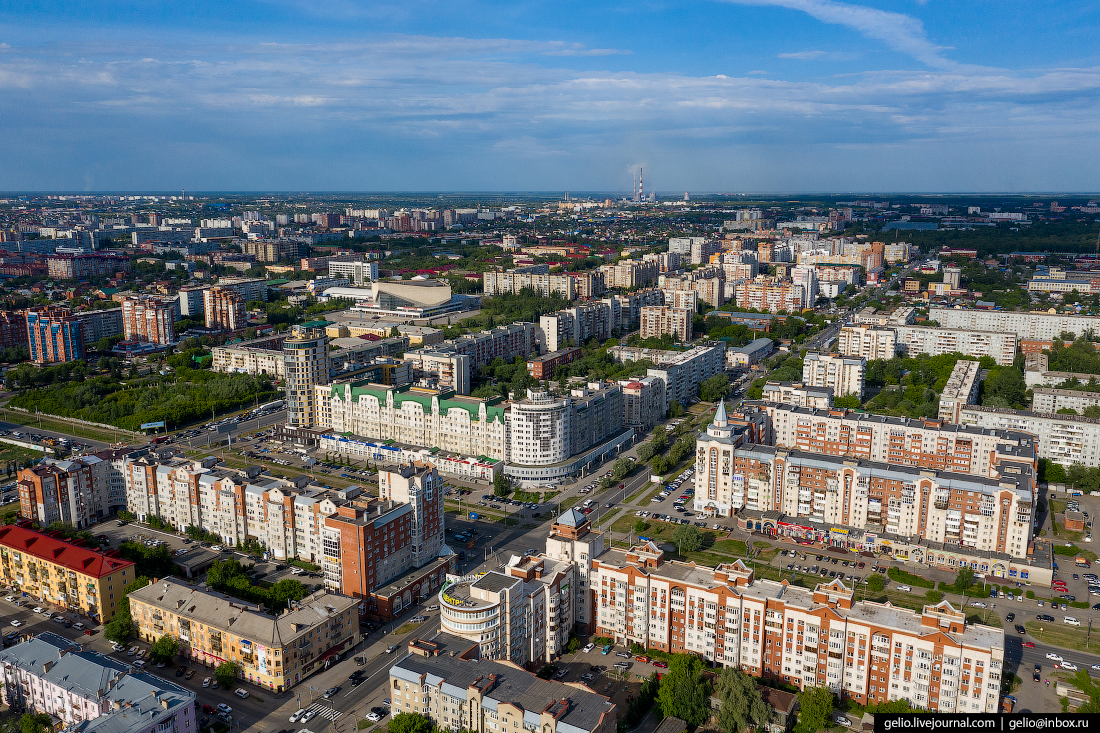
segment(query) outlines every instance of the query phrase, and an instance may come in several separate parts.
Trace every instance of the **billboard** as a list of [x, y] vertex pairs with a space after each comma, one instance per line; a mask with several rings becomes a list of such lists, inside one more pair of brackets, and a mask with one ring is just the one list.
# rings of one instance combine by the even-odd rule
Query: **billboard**
[[154, 422], [144, 423], [140, 425], [140, 429], [146, 430], [144, 429], [164, 428], [166, 425], [165, 421]]

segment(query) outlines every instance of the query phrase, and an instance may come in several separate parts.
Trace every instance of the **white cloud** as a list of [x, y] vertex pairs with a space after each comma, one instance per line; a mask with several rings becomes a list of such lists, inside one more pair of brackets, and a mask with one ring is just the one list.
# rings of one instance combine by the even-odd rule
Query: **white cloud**
[[950, 68], [955, 64], [941, 55], [942, 48], [933, 43], [927, 38], [922, 21], [909, 15], [830, 0], [724, 0], [737, 4], [780, 7], [803, 12], [824, 23], [847, 26], [870, 38], [884, 42], [893, 49], [906, 54], [933, 68]]
[[[271, 160], [282, 180], [295, 181], [305, 165], [289, 151], [334, 148], [316, 155], [317, 181], [349, 169], [344, 159], [369, 150], [376, 156], [407, 154], [375, 188], [407, 186], [443, 170], [467, 171], [476, 159], [496, 188], [536, 185], [538, 165], [559, 166], [582, 183], [601, 169], [615, 181], [623, 167], [643, 158], [685, 177], [679, 187], [700, 188], [694, 177], [711, 168], [716, 181], [724, 174], [716, 163], [736, 147], [759, 151], [791, 147], [807, 165], [841, 147], [860, 149], [862, 156], [934, 145], [966, 157], [983, 146], [1000, 145], [1005, 151], [1038, 150], [1063, 141], [1077, 149], [1100, 132], [1100, 67], [1018, 71], [967, 68], [868, 72], [812, 82], [743, 76], [577, 70], [558, 52], [580, 50], [573, 44], [511, 40], [390, 36], [340, 44], [239, 43], [234, 45], [69, 43], [56, 47], [18, 47], [0, 56], [0, 90], [9, 106], [0, 152], [8, 161], [0, 175], [0, 188], [30, 188], [15, 161], [34, 154], [23, 169], [34, 172], [64, 169], [66, 156], [97, 155], [97, 171], [139, 149], [152, 164], [138, 168], [171, 176], [199, 161], [219, 161], [216, 173], [232, 168], [240, 176], [255, 175], [255, 159]], [[50, 129], [49, 145], [32, 146], [25, 131]], [[788, 188], [827, 188], [833, 172]], [[982, 160], [966, 171], [974, 177], [995, 170]], [[879, 175], [906, 175], [926, 163], [916, 165]], [[68, 127], [74, 106], [86, 111]], [[365, 168], [383, 170], [386, 164], [372, 160]], [[440, 167], [439, 158], [459, 160]]]
[[827, 52], [819, 50], [812, 51], [792, 52], [777, 54], [777, 58], [805, 60], [810, 60], [820, 58], [826, 56]]

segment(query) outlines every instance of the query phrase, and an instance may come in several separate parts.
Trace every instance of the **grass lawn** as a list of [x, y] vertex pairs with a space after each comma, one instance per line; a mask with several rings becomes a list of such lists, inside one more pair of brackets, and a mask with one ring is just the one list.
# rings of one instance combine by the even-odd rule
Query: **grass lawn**
[[39, 459], [43, 457], [43, 452], [19, 446], [4, 443], [0, 443], [0, 464], [9, 461], [19, 461]]
[[1083, 627], [1072, 627], [1057, 621], [1053, 623], [1032, 620], [1023, 623], [1029, 634], [1044, 643], [1078, 651], [1096, 653], [1100, 646], [1100, 640], [1092, 642], [1086, 647], [1087, 630]]
[[422, 625], [418, 622], [410, 622], [404, 624], [392, 632], [393, 635], [401, 635], [412, 631]]
[[1048, 511], [1052, 514], [1064, 514], [1068, 505], [1066, 501], [1051, 499], [1048, 504]]
[[517, 525], [519, 521], [498, 511], [496, 511], [475, 505], [464, 503], [461, 509], [458, 502], [454, 502], [449, 500], [445, 500], [445, 511], [450, 511], [457, 515], [461, 514], [463, 519], [468, 519], [471, 512], [478, 514], [479, 518], [486, 518], [494, 522], [499, 522], [509, 526]]
[[583, 496], [572, 496], [574, 497], [569, 497], [562, 501], [559, 510], [559, 514], [565, 511], [580, 502]]
[[[654, 485], [651, 481], [650, 483], [643, 484], [640, 489], [633, 494], [629, 496], [625, 503], [632, 504], [634, 503], [636, 499], [644, 493], [651, 490]], [[648, 502], [648, 496], [646, 500]]]
[[126, 431], [95, 427], [86, 427], [77, 423], [58, 418], [34, 415], [8, 409], [2, 409], [0, 413], [4, 420], [10, 423], [50, 430], [66, 435], [95, 440], [107, 443], [122, 441], [134, 442], [134, 434]]

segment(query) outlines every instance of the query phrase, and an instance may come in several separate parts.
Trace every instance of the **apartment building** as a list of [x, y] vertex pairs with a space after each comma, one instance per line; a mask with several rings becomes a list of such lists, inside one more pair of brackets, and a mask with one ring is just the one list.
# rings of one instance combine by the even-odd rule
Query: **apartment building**
[[129, 273], [131, 269], [131, 263], [128, 255], [117, 253], [84, 253], [82, 254], [55, 254], [46, 256], [47, 272], [49, 277], [53, 279], [83, 279], [95, 277], [110, 277], [118, 273]]
[[988, 407], [977, 405], [965, 405], [960, 412], [960, 423], [965, 426], [1025, 432], [1034, 436], [1037, 457], [1047, 459], [1067, 467], [1078, 464], [1090, 467], [1100, 466], [1100, 420], [1074, 415], [1045, 413]]
[[489, 297], [505, 293], [518, 293], [525, 288], [530, 288], [540, 295], [547, 297], [556, 295], [567, 300], [575, 300], [577, 296], [574, 279], [569, 274], [549, 274], [548, 269], [544, 272], [536, 272], [522, 271], [530, 268], [525, 268], [502, 272], [489, 271], [483, 274], [484, 296]]
[[[848, 528], [842, 546], [861, 545], [865, 542], [850, 536], [853, 531], [918, 539], [922, 542], [966, 548], [970, 552], [996, 553], [1019, 560], [1028, 558], [1035, 476], [1033, 465], [1006, 454], [994, 465], [993, 476], [968, 475], [875, 461], [854, 462], [843, 457], [758, 445], [732, 445], [732, 426], [717, 419], [697, 442], [697, 465], [695, 509], [705, 515], [731, 516], [735, 513], [782, 513], [785, 523], [822, 528], [830, 545], [836, 538], [829, 534], [828, 527]], [[788, 533], [787, 529], [773, 524], [766, 531]]]
[[399, 466], [383, 468], [378, 471], [380, 499], [410, 506], [411, 510], [410, 540], [413, 567], [422, 567], [441, 554], [444, 548], [444, 510], [442, 481], [433, 466], [423, 464], [408, 464]]
[[392, 714], [411, 713], [423, 715], [441, 730], [466, 730], [472, 733], [487, 733], [506, 730], [538, 731], [542, 733], [614, 733], [617, 726], [617, 707], [605, 697], [578, 685], [542, 679], [512, 664], [495, 661], [442, 654], [411, 654], [403, 657], [390, 668], [387, 689], [393, 702]]
[[1015, 334], [985, 331], [977, 331], [946, 328], [911, 326], [899, 326], [895, 328], [897, 339], [897, 348], [913, 356], [923, 353], [933, 356], [950, 353], [959, 353], [974, 357], [991, 356], [1000, 366], [1012, 365], [1017, 349], [1017, 338]]
[[243, 254], [254, 256], [257, 262], [276, 263], [284, 259], [299, 260], [303, 257], [303, 245], [301, 241], [286, 239], [245, 239], [239, 241]]
[[614, 346], [608, 350], [616, 362], [637, 361], [644, 359], [652, 360], [658, 366], [647, 370], [647, 376], [659, 377], [665, 384], [666, 411], [673, 400], [685, 406], [698, 396], [700, 383], [711, 377], [725, 372], [725, 342], [699, 345], [687, 351], [670, 351], [622, 346]]
[[581, 467], [600, 460], [614, 452], [634, 435], [632, 430], [622, 430], [624, 414], [621, 386], [596, 381], [571, 390], [568, 396], [556, 397], [542, 391], [528, 389], [526, 398], [510, 404], [506, 414], [509, 463], [504, 467], [504, 471], [525, 486], [557, 482], [577, 472]]
[[220, 277], [215, 284], [219, 287], [237, 292], [244, 298], [245, 302], [256, 301], [267, 302], [268, 298], [266, 281], [262, 278], [224, 277]]
[[430, 348], [426, 348], [405, 353], [405, 362], [409, 364], [412, 370], [412, 379], [417, 386], [442, 392], [452, 391], [461, 395], [469, 395], [470, 388], [471, 357], [465, 354], [455, 353], [451, 351], [437, 351]]
[[721, 243], [715, 240], [705, 239], [698, 241], [699, 238], [692, 238], [696, 240], [691, 243], [691, 264], [704, 264], [710, 261], [711, 256], [717, 253], [721, 250]]
[[521, 322], [500, 326], [474, 334], [467, 334], [454, 339], [444, 341], [432, 347], [431, 351], [461, 354], [469, 356], [469, 367], [473, 369], [492, 362], [495, 358], [501, 358], [508, 362], [513, 361], [517, 355], [526, 358], [539, 352], [537, 333], [538, 327], [535, 323]]
[[412, 533], [412, 509], [407, 505], [397, 505], [390, 502], [372, 502], [340, 506], [338, 512], [327, 517], [321, 533], [324, 549], [323, 563], [326, 588], [338, 590], [345, 595], [359, 600], [361, 614], [374, 619], [388, 622], [415, 603], [427, 600], [443, 586], [448, 575], [457, 571], [457, 556], [452, 553], [430, 559], [424, 566], [418, 566], [413, 562]]
[[641, 318], [640, 335], [641, 339], [658, 338], [664, 335], [670, 335], [677, 341], [683, 343], [690, 342], [692, 335], [692, 324], [694, 311], [689, 308], [680, 308], [672, 306], [646, 306], [641, 309]]
[[113, 552], [104, 553], [33, 530], [26, 521], [17, 524], [0, 526], [0, 570], [4, 584], [50, 606], [87, 615], [102, 623], [110, 621], [118, 611], [124, 588], [137, 577], [134, 563], [118, 556]]
[[126, 340], [148, 342], [165, 345], [174, 344], [176, 340], [174, 328], [176, 305], [172, 302], [149, 296], [125, 296], [121, 300], [124, 335]]
[[53, 632], [45, 632], [0, 651], [0, 678], [4, 703], [11, 709], [48, 715], [70, 731], [130, 733], [197, 731], [196, 694], [184, 687], [144, 671], [137, 670], [126, 662], [89, 650]]
[[691, 247], [695, 244], [707, 241], [707, 237], [674, 237], [669, 239], [668, 248], [668, 252], [678, 254], [682, 257], [691, 255]]
[[829, 388], [822, 388], [808, 387], [801, 383], [796, 383], [768, 381], [762, 389], [762, 401], [772, 403], [826, 410], [831, 409], [833, 402], [833, 390]]
[[658, 262], [654, 260], [623, 260], [617, 263], [599, 266], [598, 271], [602, 274], [605, 287], [610, 288], [620, 288], [628, 290], [656, 285], [660, 271]]
[[870, 305], [853, 314], [852, 323], [857, 324], [866, 324], [874, 326], [883, 326], [892, 327], [909, 325], [915, 321], [916, 311], [914, 307], [905, 306], [896, 308], [890, 311], [879, 311]]
[[598, 297], [604, 293], [606, 289], [602, 273], [595, 271], [568, 272], [567, 274], [573, 279], [577, 298], [589, 299]]
[[436, 447], [449, 452], [475, 456], [482, 455], [497, 460], [507, 460], [508, 448], [506, 411], [495, 402], [412, 387], [389, 388], [381, 385], [358, 382], [337, 382], [317, 386], [315, 398], [321, 418], [320, 425], [337, 433], [347, 433], [382, 441], [390, 440], [410, 445]]
[[768, 403], [749, 403], [745, 411], [746, 417], [762, 413], [765, 419], [761, 434], [762, 444], [831, 455], [987, 477], [993, 476], [1000, 460], [1008, 456], [1018, 456], [1020, 460], [1033, 462], [1039, 457], [1037, 440], [1018, 429], [998, 426], [978, 427], [964, 421], [967, 408], [963, 408], [963, 423], [945, 424], [938, 420], [904, 418], [836, 410], [827, 410]]
[[801, 285], [780, 282], [776, 279], [764, 276], [759, 276], [753, 280], [737, 284], [734, 297], [736, 303], [739, 308], [749, 308], [772, 313], [784, 312], [791, 313], [801, 312], [803, 305], [803, 291]]
[[248, 323], [248, 318], [245, 298], [240, 292], [219, 286], [214, 286], [203, 291], [203, 309], [206, 327], [226, 331], [236, 331], [246, 328]]
[[741, 560], [714, 568], [664, 560], [663, 552], [651, 543], [626, 550], [611, 549], [592, 562], [592, 580], [600, 610], [596, 632], [627, 645], [634, 643], [672, 653], [694, 653], [720, 666], [736, 667], [754, 676], [773, 678], [801, 688], [821, 686], [863, 705], [906, 699], [917, 706], [943, 712], [997, 712], [1004, 664], [1004, 630], [965, 622], [965, 615], [946, 602], [925, 606], [921, 612], [855, 599], [855, 592], [836, 580], [807, 589], [757, 578]]
[[1071, 409], [1082, 415], [1087, 408], [1100, 405], [1100, 392], [1093, 392], [1082, 390], [1071, 390], [1046, 387], [1033, 387], [1032, 411], [1042, 413], [1056, 413], [1064, 409]]
[[839, 354], [807, 353], [803, 361], [803, 382], [807, 387], [830, 388], [836, 397], [853, 394], [862, 400], [865, 382], [866, 358], [843, 356]]
[[748, 369], [761, 362], [774, 352], [774, 343], [772, 339], [766, 338], [758, 338], [743, 346], [731, 347], [726, 350], [726, 364], [729, 369]]
[[836, 349], [841, 355], [862, 357], [868, 360], [888, 360], [895, 357], [897, 348], [897, 338], [896, 331], [892, 328], [873, 326], [865, 324], [850, 326], [845, 326], [840, 329], [837, 342]]
[[556, 352], [569, 347], [576, 347], [591, 338], [595, 338], [602, 342], [611, 336], [611, 331], [618, 325], [613, 325], [612, 308], [606, 300], [579, 304], [572, 308], [540, 316], [539, 328], [544, 339], [547, 351]]
[[617, 382], [622, 389], [624, 414], [623, 421], [624, 426], [636, 428], [642, 431], [647, 430], [661, 420], [666, 413], [665, 383], [663, 379], [652, 376], [637, 377]]
[[40, 364], [61, 363], [84, 358], [84, 346], [83, 321], [68, 308], [51, 306], [42, 308], [33, 308], [25, 311], [26, 328], [31, 361]]
[[532, 359], [527, 362], [527, 368], [532, 377], [541, 380], [553, 379], [558, 366], [567, 365], [580, 358], [582, 354], [581, 348], [563, 348]]
[[359, 286], [370, 284], [379, 279], [378, 262], [373, 260], [369, 261], [356, 260], [349, 258], [330, 259], [327, 263], [327, 272], [330, 277], [345, 278], [352, 284]]
[[679, 252], [666, 252], [662, 253], [653, 253], [643, 255], [642, 259], [645, 261], [655, 261], [658, 265], [658, 271], [662, 273], [679, 270], [684, 259]]
[[667, 289], [662, 291], [665, 305], [680, 308], [685, 308], [690, 309], [693, 314], [698, 310], [699, 296], [697, 292], [693, 290], [679, 290]]
[[329, 383], [331, 371], [328, 338], [322, 332], [302, 326], [295, 326], [292, 335], [283, 340], [284, 369], [286, 384], [285, 392], [288, 406], [287, 427], [308, 428], [319, 424], [314, 386]]
[[717, 308], [726, 302], [726, 272], [720, 267], [705, 267], [686, 273], [668, 273], [660, 276], [658, 280], [658, 287], [663, 291], [694, 291], [697, 295], [697, 299]]
[[237, 373], [245, 373], [254, 375], [267, 374], [272, 377], [280, 379], [285, 376], [285, 365], [282, 346], [285, 337], [279, 333], [255, 339], [213, 347], [211, 369], [218, 372]]
[[1052, 340], [1064, 332], [1069, 332], [1078, 336], [1087, 332], [1100, 333], [1100, 317], [1063, 314], [1049, 314], [1045, 312], [1033, 312], [1025, 313], [996, 310], [992, 311], [938, 307], [930, 307], [929, 319], [938, 322], [942, 328], [1015, 334], [1020, 339]]
[[574, 627], [576, 569], [572, 562], [557, 561], [547, 557], [513, 555], [502, 571], [491, 571], [474, 579], [464, 579], [449, 584], [439, 593], [440, 621], [442, 631], [480, 645], [480, 655], [483, 660], [504, 660], [521, 667], [539, 663], [551, 663], [563, 654]]
[[23, 312], [6, 310], [0, 312], [0, 348], [6, 348], [20, 346], [26, 346], [28, 343], [27, 320]]
[[978, 397], [981, 371], [979, 362], [965, 359], [960, 359], [955, 365], [950, 376], [941, 393], [937, 417], [944, 422], [959, 424], [961, 415], [961, 409], [966, 405], [975, 403]]
[[620, 334], [625, 334], [638, 328], [640, 323], [641, 307], [666, 304], [665, 294], [659, 289], [647, 289], [633, 292], [613, 295], [600, 301], [605, 304], [611, 309], [610, 326], [612, 333], [617, 329]]
[[325, 665], [326, 660], [335, 654], [354, 648], [360, 639], [359, 630], [358, 600], [322, 590], [293, 603], [290, 609], [277, 616], [269, 615], [242, 601], [207, 589], [201, 589], [173, 577], [167, 577], [129, 594], [131, 614], [139, 638], [150, 643], [168, 633], [180, 642], [180, 656], [211, 667], [229, 660], [240, 667], [239, 678], [276, 692], [288, 690]]

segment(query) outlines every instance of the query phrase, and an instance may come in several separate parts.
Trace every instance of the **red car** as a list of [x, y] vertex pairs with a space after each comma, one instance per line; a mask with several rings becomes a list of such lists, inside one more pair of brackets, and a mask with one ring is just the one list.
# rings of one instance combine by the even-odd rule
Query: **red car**
[[202, 707], [203, 712], [206, 713], [212, 713], [214, 708], [210, 705], [205, 703]]
[[668, 668], [668, 664], [662, 661], [654, 661], [653, 664], [654, 667], [663, 668]]
[[1026, 642], [1023, 642], [1022, 646], [1026, 648], [1034, 648], [1035, 646], [1033, 642], [1029, 641], [1024, 641]]

